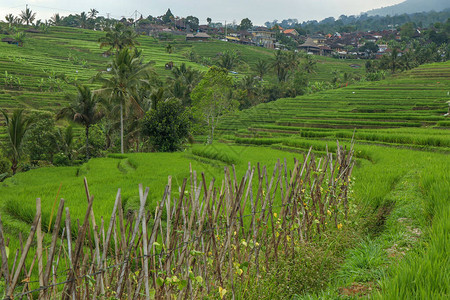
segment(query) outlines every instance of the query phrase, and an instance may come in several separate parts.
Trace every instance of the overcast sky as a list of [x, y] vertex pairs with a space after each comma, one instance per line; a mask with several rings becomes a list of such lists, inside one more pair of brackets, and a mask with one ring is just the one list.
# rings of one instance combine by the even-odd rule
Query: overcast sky
[[405, 0], [274, 0], [190, 0], [168, 0], [162, 1], [126, 0], [110, 0], [106, 1], [92, 0], [31, 0], [22, 2], [21, 0], [0, 0], [0, 17], [3, 21], [7, 13], [19, 14], [25, 7], [27, 3], [33, 11], [37, 12], [37, 19], [47, 19], [57, 11], [62, 15], [79, 13], [94, 8], [98, 10], [100, 14], [106, 16], [108, 12], [111, 17], [117, 18], [134, 16], [136, 10], [145, 17], [149, 15], [158, 16], [164, 14], [169, 7], [174, 15], [182, 17], [193, 15], [199, 18], [201, 24], [206, 23], [206, 18], [210, 17], [215, 22], [233, 22], [240, 23], [241, 19], [248, 17], [255, 25], [262, 25], [267, 21], [289, 19], [297, 19], [301, 22], [314, 19], [319, 20], [332, 16], [336, 18], [343, 14], [348, 15], [357, 15], [362, 12], [403, 2]]

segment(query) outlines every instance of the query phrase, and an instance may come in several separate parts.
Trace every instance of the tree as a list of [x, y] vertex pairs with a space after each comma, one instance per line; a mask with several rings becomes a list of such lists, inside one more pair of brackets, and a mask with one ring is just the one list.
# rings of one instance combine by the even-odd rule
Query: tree
[[268, 72], [270, 67], [268, 62], [262, 59], [258, 59], [254, 67], [254, 71], [256, 72], [262, 82], [263, 79], [263, 76]]
[[55, 26], [60, 26], [62, 22], [62, 19], [59, 13], [57, 13], [53, 15], [50, 20], [51, 24]]
[[408, 39], [412, 38], [415, 32], [414, 24], [410, 22], [403, 24], [400, 28], [400, 34], [403, 40], [404, 39]]
[[53, 155], [59, 151], [60, 144], [52, 113], [48, 112], [34, 112], [29, 116], [35, 122], [30, 127], [27, 133], [27, 136], [24, 147], [26, 153], [28, 154], [31, 161], [46, 161], [53, 162]]
[[106, 36], [99, 38], [100, 48], [109, 47], [108, 52], [114, 50], [119, 51], [125, 48], [135, 48], [139, 43], [137, 40], [138, 35], [136, 33], [133, 29], [127, 27], [123, 24], [119, 22], [112, 28], [106, 28]]
[[89, 14], [89, 18], [94, 19], [95, 19], [97, 15], [99, 12], [99, 11], [94, 8], [92, 8], [91, 10], [90, 8]]
[[166, 47], [166, 51], [169, 55], [170, 54], [173, 52], [173, 48], [171, 44], [169, 43]]
[[244, 18], [243, 20], [242, 18], [240, 25], [239, 24], [239, 29], [242, 30], [246, 31], [252, 28], [253, 26], [253, 25], [250, 19], [248, 18]]
[[88, 24], [88, 18], [86, 13], [84, 12], [80, 12], [82, 13], [78, 16], [80, 26], [82, 27], [80, 28], [86, 29]]
[[228, 74], [226, 69], [215, 67], [213, 65], [194, 89], [191, 94], [195, 111], [198, 113], [197, 117], [203, 119], [209, 128], [209, 134], [208, 143], [211, 144], [213, 142], [215, 129], [221, 120], [222, 116], [237, 109], [238, 103], [232, 99], [232, 79]]
[[73, 127], [69, 124], [64, 130], [58, 129], [58, 133], [62, 142], [62, 149], [69, 160], [72, 160], [73, 143], [74, 141]]
[[199, 19], [197, 17], [193, 16], [187, 16], [185, 20], [186, 21], [186, 25], [188, 25], [193, 31], [197, 31], [199, 27]]
[[210, 17], [206, 17], [208, 18], [206, 19], [209, 27], [210, 26], [211, 26], [212, 19]]
[[316, 73], [316, 66], [317, 62], [313, 59], [312, 55], [308, 55], [306, 56], [306, 60], [303, 64], [303, 67], [304, 71], [310, 74], [312, 73]]
[[14, 111], [11, 118], [5, 110], [1, 110], [5, 120], [6, 124], [6, 131], [7, 139], [5, 147], [5, 153], [7, 157], [11, 163], [11, 169], [14, 176], [18, 168], [18, 165], [21, 160], [23, 154], [23, 150], [24, 142], [26, 134], [32, 123], [32, 120], [24, 115], [22, 109]]
[[388, 69], [392, 71], [392, 73], [394, 73], [402, 68], [402, 61], [400, 55], [399, 49], [396, 47], [394, 47], [389, 55], [387, 54], [383, 56], [380, 62], [380, 68], [384, 69]]
[[147, 113], [143, 120], [142, 127], [143, 134], [149, 137], [149, 141], [153, 149], [164, 152], [173, 152], [181, 149], [182, 145], [187, 139], [189, 135], [190, 123], [189, 116], [179, 100], [175, 99], [171, 99], [171, 100], [159, 102], [156, 109], [154, 109]]
[[26, 38], [26, 34], [23, 32], [18, 32], [14, 37], [14, 39], [18, 42], [18, 46], [21, 46], [22, 47], [24, 43]]
[[93, 93], [88, 86], [81, 85], [77, 85], [77, 90], [78, 92], [76, 96], [68, 106], [60, 110], [57, 114], [57, 119], [66, 118], [70, 119], [84, 126], [85, 128], [85, 137], [86, 157], [88, 160], [90, 156], [89, 147], [89, 131], [92, 125], [96, 124], [102, 119], [103, 115], [102, 111], [100, 107], [100, 103], [98, 95]]
[[170, 23], [174, 17], [174, 16], [171, 11], [170, 8], [169, 8], [166, 13], [162, 16], [162, 21], [166, 24]]
[[366, 42], [364, 45], [359, 48], [359, 51], [363, 52], [367, 52], [369, 54], [377, 53], [379, 49], [379, 46], [373, 42]]
[[217, 63], [218, 66], [225, 69], [230, 70], [234, 68], [240, 60], [239, 54], [235, 51], [231, 51], [227, 50], [220, 55], [218, 60]]
[[19, 15], [24, 22], [25, 22], [27, 26], [35, 20], [36, 14], [37, 13], [33, 13], [32, 10], [27, 7], [25, 11], [21, 11], [21, 14]]
[[273, 66], [275, 69], [277, 76], [279, 82], [285, 82], [287, 79], [290, 66], [288, 59], [287, 54], [286, 54], [280, 50], [279, 50], [275, 53], [275, 57], [273, 61]]
[[10, 13], [11, 14], [7, 14], [5, 17], [6, 22], [7, 21], [10, 26], [14, 24], [15, 20], [15, 16], [14, 15]]
[[201, 79], [201, 72], [191, 67], [186, 67], [186, 63], [183, 63], [179, 66], [175, 66], [172, 70], [172, 77], [168, 79], [171, 84], [171, 90], [172, 96], [177, 98], [181, 100], [184, 106], [188, 107], [191, 106], [191, 100], [190, 95], [192, 91]]
[[119, 104], [120, 108], [120, 127], [121, 149], [121, 153], [124, 153], [124, 109], [127, 104], [136, 104], [136, 100], [132, 97], [133, 93], [148, 75], [152, 70], [150, 63], [143, 64], [141, 54], [137, 49], [131, 50], [127, 48], [124, 48], [115, 55], [109, 67], [111, 71], [106, 73], [110, 75], [107, 78], [103, 77], [103, 73], [99, 73], [94, 80], [98, 81], [103, 84], [103, 87], [96, 92], [103, 94], [112, 102]]

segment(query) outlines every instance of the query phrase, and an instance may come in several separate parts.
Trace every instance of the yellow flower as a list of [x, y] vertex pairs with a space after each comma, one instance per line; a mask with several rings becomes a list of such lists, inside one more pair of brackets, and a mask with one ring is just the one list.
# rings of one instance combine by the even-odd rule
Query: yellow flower
[[332, 211], [328, 210], [327, 211], [328, 216], [331, 216], [331, 212]]
[[222, 288], [223, 287], [219, 287], [219, 291], [220, 299], [223, 299], [224, 295], [226, 294], [227, 290]]
[[343, 225], [341, 224], [343, 223], [339, 223], [337, 226], [338, 229], [341, 229]]

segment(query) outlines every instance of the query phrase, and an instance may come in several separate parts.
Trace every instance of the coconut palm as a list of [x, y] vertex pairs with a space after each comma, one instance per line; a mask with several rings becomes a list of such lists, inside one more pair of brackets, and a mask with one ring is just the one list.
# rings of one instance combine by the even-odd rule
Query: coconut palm
[[226, 50], [220, 56], [217, 62], [217, 65], [222, 68], [224, 68], [228, 70], [230, 70], [236, 66], [239, 62], [240, 61], [240, 57], [238, 53], [236, 51], [232, 51]]
[[26, 134], [32, 123], [32, 120], [26, 117], [23, 113], [24, 111], [22, 109], [14, 111], [11, 118], [5, 110], [1, 110], [2, 113], [6, 122], [7, 140], [5, 147], [5, 152], [8, 158], [11, 162], [11, 169], [14, 175], [18, 169], [18, 165], [22, 157], [23, 151], [24, 139]]
[[254, 71], [256, 72], [262, 82], [263, 79], [263, 77], [269, 70], [269, 66], [268, 62], [262, 59], [258, 59], [254, 67]]
[[273, 66], [275, 69], [277, 76], [279, 82], [283, 82], [287, 80], [289, 69], [290, 67], [288, 58], [286, 54], [280, 50], [279, 50], [275, 53], [275, 57], [273, 61]]
[[123, 24], [119, 22], [112, 28], [106, 28], [107, 34], [99, 39], [100, 44], [100, 48], [109, 47], [108, 52], [114, 50], [119, 51], [124, 48], [133, 48], [140, 44], [137, 40], [138, 35], [136, 33], [133, 29], [127, 27]]
[[403, 67], [402, 61], [399, 48], [395, 47], [391, 51], [390, 55], [384, 55], [381, 60], [381, 64], [386, 68], [391, 70], [393, 74], [397, 71], [402, 69]]
[[311, 55], [307, 55], [306, 57], [306, 61], [303, 64], [303, 68], [305, 72], [310, 74], [312, 73], [316, 73], [315, 68], [316, 70], [316, 62], [312, 57]]
[[137, 105], [132, 93], [145, 81], [145, 79], [152, 70], [150, 63], [143, 64], [142, 59], [140, 56], [141, 52], [137, 51], [136, 49], [132, 50], [124, 48], [115, 55], [109, 67], [108, 77], [103, 76], [105, 73], [99, 73], [94, 80], [103, 84], [103, 87], [96, 92], [102, 94], [112, 102], [118, 103], [120, 107], [120, 126], [121, 148], [121, 153], [124, 153], [124, 110], [128, 104]]
[[27, 7], [26, 10], [20, 12], [22, 13], [19, 15], [24, 22], [25, 22], [27, 26], [35, 20], [36, 14], [37, 13], [33, 13], [32, 10]]
[[84, 12], [82, 12], [79, 16], [79, 23], [81, 27], [81, 28], [86, 29], [88, 26], [88, 18], [86, 13]]
[[10, 13], [11, 14], [8, 14], [5, 16], [5, 20], [10, 24], [8, 25], [13, 25], [15, 22], [15, 17], [14, 15]]
[[96, 17], [99, 12], [99, 11], [94, 8], [90, 9], [89, 13], [89, 17], [92, 19], [96, 18]]
[[77, 88], [78, 93], [69, 105], [60, 110], [57, 114], [57, 119], [66, 118], [70, 119], [78, 123], [83, 125], [85, 127], [86, 145], [86, 156], [89, 160], [89, 131], [91, 126], [97, 123], [102, 119], [103, 115], [98, 95], [93, 93], [88, 86], [78, 85]]
[[62, 19], [59, 13], [57, 13], [53, 15], [50, 20], [51, 24], [55, 26], [60, 26], [62, 22]]

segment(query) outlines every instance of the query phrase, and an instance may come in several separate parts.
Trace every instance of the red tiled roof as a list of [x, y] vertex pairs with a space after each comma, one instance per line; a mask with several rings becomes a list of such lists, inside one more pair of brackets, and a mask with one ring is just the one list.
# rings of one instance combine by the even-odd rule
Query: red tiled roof
[[283, 33], [288, 34], [292, 33], [296, 30], [294, 29], [287, 29], [283, 31], [285, 32]]

